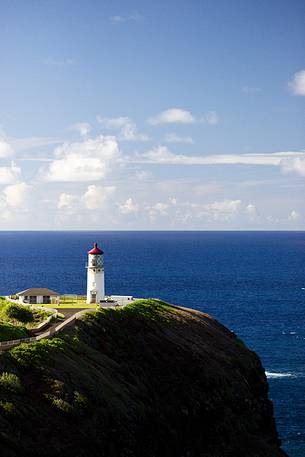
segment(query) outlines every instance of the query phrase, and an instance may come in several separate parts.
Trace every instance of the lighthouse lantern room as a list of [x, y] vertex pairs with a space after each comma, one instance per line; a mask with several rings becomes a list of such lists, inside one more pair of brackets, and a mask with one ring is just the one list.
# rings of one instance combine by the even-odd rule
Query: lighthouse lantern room
[[97, 245], [95, 242], [93, 247], [88, 253], [87, 278], [87, 304], [94, 303], [98, 303], [105, 298], [104, 270], [103, 252]]

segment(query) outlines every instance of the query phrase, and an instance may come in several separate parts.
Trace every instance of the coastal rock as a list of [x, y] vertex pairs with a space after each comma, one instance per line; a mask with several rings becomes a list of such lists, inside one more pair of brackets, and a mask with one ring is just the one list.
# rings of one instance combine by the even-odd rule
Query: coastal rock
[[19, 346], [0, 356], [0, 442], [1, 456], [78, 457], [282, 457], [286, 455], [281, 449], [274, 421], [272, 404], [268, 397], [268, 386], [264, 370], [257, 355], [246, 347], [234, 334], [208, 315], [189, 309], [170, 306], [158, 300], [140, 300], [122, 309], [101, 311], [88, 314], [80, 320], [74, 328], [56, 338]]

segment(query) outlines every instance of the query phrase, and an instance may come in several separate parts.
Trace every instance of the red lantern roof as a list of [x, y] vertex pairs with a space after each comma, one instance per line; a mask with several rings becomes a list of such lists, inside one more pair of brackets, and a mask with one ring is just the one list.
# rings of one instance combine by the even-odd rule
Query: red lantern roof
[[94, 243], [94, 247], [89, 251], [88, 250], [88, 254], [97, 255], [102, 255], [103, 253], [103, 251], [102, 250], [98, 248], [97, 243]]

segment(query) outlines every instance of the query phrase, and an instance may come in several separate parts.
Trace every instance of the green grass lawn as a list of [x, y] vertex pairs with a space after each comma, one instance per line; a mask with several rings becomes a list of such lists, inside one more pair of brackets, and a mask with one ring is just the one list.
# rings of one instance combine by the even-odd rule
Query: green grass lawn
[[61, 296], [60, 299], [60, 303], [58, 304], [44, 304], [38, 305], [45, 308], [56, 308], [60, 309], [69, 308], [86, 308], [91, 309], [96, 307], [96, 305], [94, 304], [87, 304], [86, 302], [86, 298], [82, 296], [73, 295], [69, 296]]

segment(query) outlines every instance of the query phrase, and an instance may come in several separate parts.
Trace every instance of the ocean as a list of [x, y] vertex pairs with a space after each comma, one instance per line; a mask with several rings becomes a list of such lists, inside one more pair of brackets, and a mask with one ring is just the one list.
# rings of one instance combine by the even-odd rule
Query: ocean
[[277, 427], [285, 450], [290, 457], [305, 457], [305, 236], [305, 232], [104, 232], [7, 232], [1, 231], [0, 236], [0, 295], [6, 295], [31, 287], [47, 287], [66, 294], [85, 294], [87, 252], [96, 240], [103, 249], [105, 256], [106, 293], [133, 295], [137, 297], [158, 297], [174, 304], [194, 308], [210, 314], [234, 331], [250, 348], [258, 353], [267, 373], [270, 389], [270, 397], [273, 401]]

